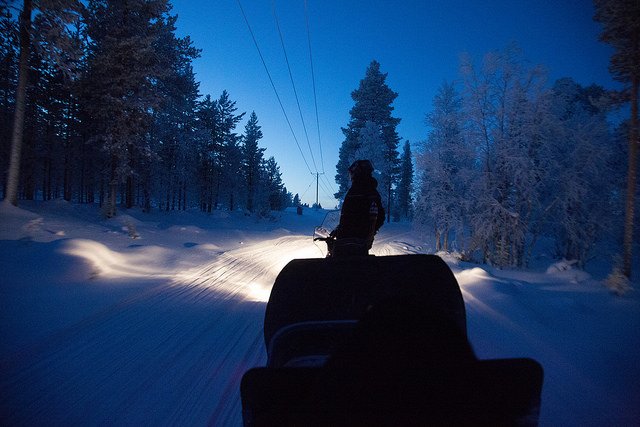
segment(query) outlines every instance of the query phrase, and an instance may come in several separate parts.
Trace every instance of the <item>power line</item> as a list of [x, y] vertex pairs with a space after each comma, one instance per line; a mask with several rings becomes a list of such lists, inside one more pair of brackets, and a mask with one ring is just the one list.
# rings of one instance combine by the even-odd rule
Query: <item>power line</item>
[[335, 194], [336, 192], [334, 187], [332, 183], [327, 177], [325, 174], [323, 178], [329, 190], [330, 191], [328, 192], [332, 194], [332, 197], [334, 197], [333, 194]]
[[315, 77], [311, 45], [310, 30], [308, 9], [308, 5], [307, 0], [304, 1], [305, 18], [307, 33], [307, 37], [309, 53], [312, 81], [314, 100], [316, 123], [318, 135], [318, 140], [322, 172], [324, 175], [325, 171], [324, 169], [323, 154], [320, 133], [319, 117], [318, 110]]
[[272, 78], [258, 44], [256, 38], [250, 25], [247, 17], [245, 13], [240, 0], [237, 0], [240, 9], [251, 36], [259, 55], [272, 87], [285, 118], [293, 137], [296, 144], [299, 150], [304, 162], [308, 169], [311, 174], [313, 173], [306, 159], [287, 115]]
[[320, 186], [325, 197], [326, 197], [331, 200], [335, 200], [335, 197], [331, 193], [326, 187], [326, 186], [322, 180], [320, 180]]
[[[312, 171], [308, 163], [295, 133], [274, 83], [258, 44], [257, 40], [249, 22], [240, 0], [237, 0], [237, 2], [260, 58], [271, 85], [292, 135], [305, 164], [311, 175], [315, 175], [316, 187], [316, 194], [320, 185], [328, 198], [335, 198], [333, 185], [326, 177], [324, 169], [324, 165], [320, 132], [316, 85], [311, 46], [310, 30], [307, 1], [305, 0], [305, 18], [309, 51], [313, 88], [316, 122], [318, 133], [318, 141], [322, 168], [322, 172], [320, 173], [316, 164], [302, 112], [285, 46], [283, 37], [275, 9], [275, 1], [272, 0], [272, 9], [284, 54], [291, 82], [295, 96], [299, 112], [310, 153], [316, 172]], [[322, 176], [322, 181], [319, 180], [319, 176]], [[312, 184], [304, 192], [308, 191]]]
[[335, 199], [335, 191], [332, 187], [330, 183], [325, 176], [321, 182], [322, 187], [325, 194], [328, 198], [336, 200]]
[[307, 192], [311, 187], [315, 181], [315, 180], [316, 179], [312, 180], [309, 184], [307, 188], [303, 193], [303, 194], [299, 196], [301, 200], [302, 200], [302, 199]]
[[290, 79], [292, 86], [304, 132], [308, 145], [309, 150], [316, 173], [318, 170], [313, 153], [310, 142], [305, 122], [303, 116], [298, 96], [291, 69], [290, 64], [286, 50], [283, 37], [276, 12], [275, 4], [275, 0], [272, 0], [272, 11], [281, 43]]

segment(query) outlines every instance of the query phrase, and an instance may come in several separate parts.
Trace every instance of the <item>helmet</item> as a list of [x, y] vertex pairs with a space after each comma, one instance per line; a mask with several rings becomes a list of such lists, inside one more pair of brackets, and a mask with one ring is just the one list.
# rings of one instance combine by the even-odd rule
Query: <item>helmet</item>
[[348, 170], [352, 178], [353, 177], [358, 177], [371, 176], [374, 169], [372, 164], [369, 160], [363, 159], [361, 160], [357, 160], [350, 166]]

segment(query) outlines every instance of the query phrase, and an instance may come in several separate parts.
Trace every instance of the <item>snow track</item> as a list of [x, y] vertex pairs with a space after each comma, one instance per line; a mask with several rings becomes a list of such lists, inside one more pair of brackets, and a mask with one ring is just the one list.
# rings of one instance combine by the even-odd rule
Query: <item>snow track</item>
[[[211, 219], [207, 215], [199, 226], [160, 227], [148, 222], [138, 226], [142, 239], [133, 241], [116, 227], [101, 229], [92, 222], [45, 220], [46, 228], [62, 232], [33, 231], [24, 239], [9, 233], [23, 226], [9, 217], [0, 241], [0, 425], [57, 426], [82, 425], [209, 425], [236, 426], [242, 424], [239, 385], [245, 370], [266, 363], [262, 329], [265, 304], [277, 274], [291, 259], [323, 257], [323, 244], [313, 244], [310, 236], [295, 235], [312, 229], [317, 219], [293, 214], [275, 231], [244, 217], [237, 218], [242, 227], [208, 229]], [[480, 358], [511, 357], [534, 357], [546, 368], [540, 425], [639, 425], [640, 374], [637, 363], [640, 344], [640, 306], [636, 292], [625, 298], [612, 298], [602, 286], [576, 270], [553, 274], [502, 270], [462, 263], [449, 259], [465, 299], [470, 340]], [[377, 237], [372, 252], [377, 256], [431, 252], [406, 225], [386, 224]]]
[[[2, 419], [18, 425], [82, 425], [90, 418], [100, 424], [155, 425], [241, 425], [239, 385], [243, 373], [252, 366], [262, 365], [266, 362], [262, 329], [265, 301], [277, 274], [291, 258], [318, 256], [318, 250], [310, 244], [310, 238], [287, 236], [219, 254], [209, 263], [191, 271], [176, 272], [171, 279], [148, 285], [114, 304], [104, 308], [12, 354], [4, 354], [0, 362], [2, 377], [0, 383]], [[125, 270], [129, 275], [132, 269], [112, 265], [111, 271]]]

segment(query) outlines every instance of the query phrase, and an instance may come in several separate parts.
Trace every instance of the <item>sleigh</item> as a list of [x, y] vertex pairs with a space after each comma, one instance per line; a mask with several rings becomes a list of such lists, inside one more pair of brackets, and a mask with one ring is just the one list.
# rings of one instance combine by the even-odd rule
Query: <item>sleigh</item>
[[431, 255], [367, 256], [338, 259], [315, 259], [293, 260], [283, 269], [275, 281], [265, 313], [264, 335], [268, 358], [266, 366], [250, 369], [242, 378], [241, 389], [244, 426], [328, 425], [335, 426], [370, 425], [537, 425], [544, 371], [538, 362], [528, 358], [480, 360], [475, 356], [467, 338], [465, 305], [457, 281], [449, 268], [439, 257]]

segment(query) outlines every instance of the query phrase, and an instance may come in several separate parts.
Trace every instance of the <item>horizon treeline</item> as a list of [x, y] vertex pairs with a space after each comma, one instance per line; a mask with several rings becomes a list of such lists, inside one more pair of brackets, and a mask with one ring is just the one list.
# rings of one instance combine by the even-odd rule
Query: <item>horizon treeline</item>
[[[200, 94], [191, 63], [201, 54], [188, 37], [176, 37], [176, 17], [171, 15], [169, 0], [115, 2], [104, 0], [89, 0], [85, 6], [73, 0], [59, 2], [33, 2], [33, 17], [29, 24], [30, 43], [20, 169], [17, 185], [17, 199], [49, 199], [59, 198], [78, 203], [100, 203], [106, 216], [115, 216], [117, 206], [182, 210], [196, 207], [208, 212], [217, 209], [242, 209], [263, 214], [292, 205], [292, 196], [285, 188], [277, 162], [273, 157], [266, 158], [258, 142], [263, 137], [257, 114], [238, 113], [235, 102], [225, 90], [217, 97]], [[16, 11], [3, 1], [0, 5], [0, 169], [0, 188], [6, 198], [11, 142], [19, 74], [20, 28]]]

